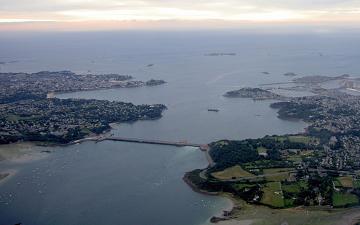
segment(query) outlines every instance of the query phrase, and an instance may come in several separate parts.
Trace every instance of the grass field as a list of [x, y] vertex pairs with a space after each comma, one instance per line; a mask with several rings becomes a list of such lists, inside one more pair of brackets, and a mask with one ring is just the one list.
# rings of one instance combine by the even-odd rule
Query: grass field
[[302, 188], [305, 189], [307, 188], [307, 183], [304, 181], [298, 181], [298, 182], [290, 184], [285, 184], [287, 185], [283, 184], [282, 186], [282, 190], [289, 193], [300, 193], [300, 192]]
[[353, 205], [358, 204], [359, 201], [356, 195], [348, 193], [334, 192], [332, 196], [333, 206], [336, 207], [342, 207], [349, 206]]
[[261, 201], [263, 204], [278, 208], [284, 207], [284, 201], [282, 192], [281, 187], [281, 183], [279, 182], [268, 182], [270, 183], [266, 183], [264, 187], [262, 188], [263, 194]]
[[234, 189], [239, 190], [239, 191], [245, 188], [251, 188], [256, 186], [256, 184], [251, 184], [240, 183], [232, 185]]
[[238, 165], [236, 166], [231, 167], [219, 172], [211, 173], [213, 174], [211, 175], [220, 180], [227, 180], [235, 178], [239, 178], [254, 177], [255, 175], [248, 172], [243, 169]]
[[294, 142], [308, 144], [312, 139], [310, 137], [298, 135], [299, 136], [289, 136], [289, 140], [290, 142]]
[[291, 142], [301, 143], [308, 144], [311, 142], [315, 142], [319, 141], [315, 138], [301, 135], [295, 135], [293, 136], [283, 136], [275, 137], [276, 140], [282, 142], [286, 140], [289, 140]]
[[312, 150], [302, 150], [300, 153], [301, 156], [308, 156], [313, 155], [314, 151]]
[[286, 159], [293, 162], [293, 163], [298, 164], [302, 162], [302, 156], [300, 155], [291, 155], [286, 158]]
[[340, 183], [342, 187], [349, 188], [353, 188], [353, 180], [351, 176], [346, 176], [342, 177], [339, 177], [335, 179], [338, 180]]
[[294, 169], [292, 168], [272, 168], [270, 169], [264, 169], [263, 172], [264, 175], [267, 175], [266, 178], [267, 181], [283, 181], [289, 178], [290, 173], [288, 172]]

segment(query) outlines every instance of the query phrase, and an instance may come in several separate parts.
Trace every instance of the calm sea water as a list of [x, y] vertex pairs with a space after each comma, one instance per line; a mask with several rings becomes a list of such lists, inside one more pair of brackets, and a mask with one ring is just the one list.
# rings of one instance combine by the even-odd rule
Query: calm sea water
[[[160, 120], [117, 125], [111, 132], [118, 136], [167, 140], [187, 141], [201, 144], [225, 138], [236, 139], [261, 137], [268, 134], [300, 133], [307, 124], [297, 121], [284, 121], [276, 118], [276, 111], [269, 108], [270, 101], [255, 102], [247, 99], [228, 99], [221, 96], [227, 91], [241, 87], [277, 82], [285, 82], [291, 79], [282, 75], [287, 72], [294, 72], [303, 75], [340, 75], [346, 73], [356, 76], [360, 70], [358, 38], [336, 34], [280, 35], [253, 35], [234, 32], [223, 33], [209, 32], [200, 33], [130, 32], [114, 33], [38, 34], [13, 36], [9, 34], [0, 36], [0, 61], [6, 62], [17, 61], [1, 65], [1, 71], [17, 71], [34, 72], [42, 70], [71, 70], [78, 73], [116, 73], [133, 75], [136, 79], [145, 80], [153, 78], [167, 80], [164, 86], [82, 92], [58, 95], [62, 98], [90, 98], [127, 101], [137, 103], [163, 103], [169, 107]], [[196, 225], [205, 223], [209, 217], [227, 205], [227, 201], [221, 198], [206, 196], [193, 192], [181, 179], [185, 171], [205, 167], [207, 163], [202, 153], [193, 148], [185, 148], [110, 142], [96, 143], [87, 143], [66, 147], [47, 148], [53, 152], [45, 159], [24, 163], [1, 162], [0, 169], [13, 168], [19, 170], [16, 175], [0, 186], [0, 225], [19, 223], [43, 225], [81, 224], [168, 225]], [[212, 57], [204, 55], [214, 52], [227, 53], [232, 52], [238, 55]], [[219, 113], [207, 112], [207, 108], [219, 108]]]

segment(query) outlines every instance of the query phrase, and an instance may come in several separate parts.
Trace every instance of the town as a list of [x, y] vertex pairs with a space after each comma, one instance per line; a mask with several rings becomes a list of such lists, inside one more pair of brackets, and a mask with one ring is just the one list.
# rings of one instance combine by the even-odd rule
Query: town
[[[78, 75], [69, 71], [62, 71], [58, 72], [42, 72], [30, 74], [26, 73], [4, 73], [0, 74], [0, 144], [6, 144], [21, 141], [33, 141], [51, 144], [65, 144], [92, 135], [100, 134], [110, 129], [110, 123], [127, 122], [160, 118], [166, 107], [160, 104], [150, 105], [136, 105], [129, 103], [101, 100], [69, 99], [61, 99], [55, 98], [51, 93], [115, 88], [138, 87], [146, 85], [146, 82], [138, 81], [131, 81], [132, 77], [127, 75], [108, 74], [102, 75]], [[151, 80], [149, 86], [165, 83], [157, 80]]]
[[165, 81], [152, 79], [146, 82], [133, 80], [133, 77], [129, 75], [109, 74], [100, 74], [96, 75], [92, 74], [86, 74], [84, 75], [76, 74], [70, 71], [59, 71], [55, 72], [43, 71], [36, 73], [0, 73], [0, 104], [25, 99], [41, 99], [47, 97], [52, 97], [54, 93], [58, 93], [93, 90], [116, 88], [132, 88], [136, 87], [160, 85], [165, 83]]

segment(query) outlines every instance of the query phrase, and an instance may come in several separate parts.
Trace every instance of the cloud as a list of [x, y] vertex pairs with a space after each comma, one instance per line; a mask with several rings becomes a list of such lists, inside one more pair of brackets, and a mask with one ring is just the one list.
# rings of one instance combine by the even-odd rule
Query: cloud
[[182, 21], [203, 21], [220, 20], [226, 22], [242, 21], [253, 22], [298, 22], [309, 23], [325, 21], [330, 22], [334, 21], [355, 22], [360, 22], [360, 1], [356, 0], [241, 0], [196, 0], [198, 1], [189, 0], [78, 0], [0, 0], [0, 23], [5, 23], [40, 22], [49, 21], [67, 23], [71, 22], [102, 21]]

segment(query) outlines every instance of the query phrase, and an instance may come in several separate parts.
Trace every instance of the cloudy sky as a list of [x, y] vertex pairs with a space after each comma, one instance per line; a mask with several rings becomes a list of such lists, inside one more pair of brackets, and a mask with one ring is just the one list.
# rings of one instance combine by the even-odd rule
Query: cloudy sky
[[127, 26], [164, 24], [176, 26], [178, 24], [199, 24], [216, 25], [223, 24], [270, 23], [301, 23], [305, 24], [318, 23], [351, 23], [355, 24], [360, 23], [360, 0], [221, 0], [145, 0], [0, 0], [0, 26], [8, 28], [12, 27], [21, 29], [25, 23], [28, 28], [42, 27], [46, 29], [57, 24], [65, 26], [87, 25], [96, 28], [116, 26]]

